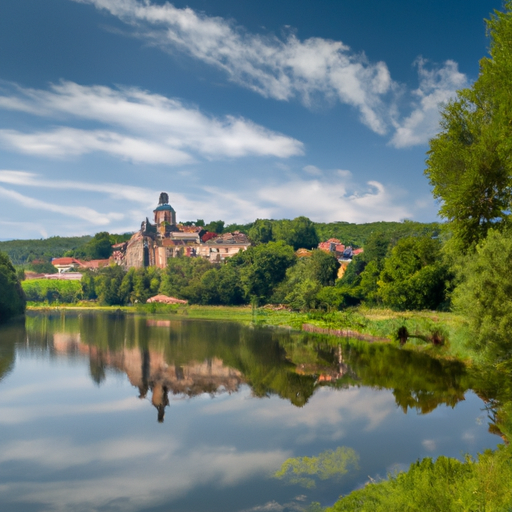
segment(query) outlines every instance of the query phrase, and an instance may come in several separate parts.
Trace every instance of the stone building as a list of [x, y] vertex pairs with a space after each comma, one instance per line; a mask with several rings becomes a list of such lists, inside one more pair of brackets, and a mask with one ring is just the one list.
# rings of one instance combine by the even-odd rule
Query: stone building
[[191, 257], [204, 257], [213, 262], [220, 262], [249, 247], [250, 243], [246, 235], [238, 232], [216, 235], [204, 242], [200, 237], [206, 233], [203, 227], [197, 226], [185, 226], [176, 222], [176, 212], [169, 203], [169, 197], [167, 193], [161, 192], [157, 207], [153, 210], [154, 218], [154, 224], [147, 218], [142, 222], [140, 230], [134, 234], [128, 242], [114, 245], [113, 257], [116, 263], [126, 268], [154, 266], [165, 269], [169, 258], [180, 256]]

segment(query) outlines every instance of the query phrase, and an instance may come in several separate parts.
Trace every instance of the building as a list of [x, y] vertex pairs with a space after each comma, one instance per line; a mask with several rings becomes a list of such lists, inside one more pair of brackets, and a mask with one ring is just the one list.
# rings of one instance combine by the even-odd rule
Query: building
[[180, 256], [189, 257], [204, 257], [213, 262], [220, 262], [249, 247], [250, 243], [246, 235], [238, 232], [205, 237], [206, 242], [201, 239], [206, 233], [203, 227], [197, 226], [185, 226], [176, 222], [176, 210], [169, 204], [169, 197], [167, 193], [161, 192], [157, 207], [153, 210], [154, 218], [154, 224], [147, 218], [142, 222], [140, 230], [133, 235], [129, 241], [114, 245], [113, 258], [115, 262], [125, 268], [154, 266], [165, 269], [169, 258]]

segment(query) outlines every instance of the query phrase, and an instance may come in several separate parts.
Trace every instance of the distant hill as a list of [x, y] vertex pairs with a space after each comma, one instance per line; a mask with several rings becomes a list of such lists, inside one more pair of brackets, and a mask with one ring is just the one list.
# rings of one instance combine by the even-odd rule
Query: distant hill
[[21, 240], [16, 240], [0, 241], [0, 251], [8, 254], [9, 257], [14, 265], [22, 265], [33, 260], [39, 260], [40, 259], [49, 261], [53, 257], [62, 257], [66, 251], [73, 250], [84, 245], [93, 238], [89, 235], [78, 237], [52, 237], [45, 239]]
[[363, 247], [369, 236], [374, 233], [379, 233], [386, 234], [397, 239], [407, 236], [439, 236], [441, 229], [441, 224], [437, 223], [422, 223], [414, 221], [406, 220], [401, 222], [384, 221], [361, 224], [356, 224], [344, 222], [322, 223], [314, 223], [316, 230], [321, 241], [333, 238], [339, 239], [344, 245], [350, 245], [354, 247]]

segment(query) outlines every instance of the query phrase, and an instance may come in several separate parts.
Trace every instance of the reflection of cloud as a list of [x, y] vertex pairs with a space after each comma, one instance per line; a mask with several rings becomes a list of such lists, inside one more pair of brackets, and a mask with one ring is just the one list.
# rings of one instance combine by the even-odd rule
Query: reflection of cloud
[[125, 411], [143, 408], [145, 406], [144, 402], [134, 397], [129, 397], [119, 400], [88, 404], [45, 405], [35, 405], [29, 408], [24, 406], [16, 407], [0, 407], [0, 424], [14, 424], [27, 422], [46, 417], [54, 418], [64, 416], [73, 415], [96, 414]]
[[[242, 394], [227, 401], [206, 406], [203, 410], [203, 414], [225, 414], [231, 411], [243, 409], [245, 421], [252, 424], [266, 424], [278, 421], [286, 427], [306, 426], [312, 430], [308, 434], [303, 434], [309, 442], [320, 435], [321, 427], [329, 430], [329, 439], [340, 439], [343, 435], [343, 428], [349, 423], [355, 421], [362, 421], [366, 423], [364, 430], [369, 431], [376, 429], [388, 415], [396, 409], [394, 399], [391, 393], [384, 391], [377, 393], [373, 389], [361, 388], [351, 388], [341, 391], [323, 387], [318, 390], [309, 401], [306, 408], [299, 408], [287, 403], [287, 413], [283, 415], [283, 406], [282, 401], [263, 401], [259, 399], [245, 400]], [[313, 428], [318, 430], [313, 434]]]
[[74, 466], [83, 465], [95, 462], [114, 462], [158, 454], [161, 450], [161, 443], [157, 441], [151, 442], [134, 438], [118, 440], [111, 440], [91, 445], [76, 446], [71, 440], [61, 439], [57, 440], [53, 439], [40, 439], [28, 441], [20, 441], [4, 447], [0, 456], [0, 462], [14, 461], [19, 462], [28, 462], [32, 465], [38, 465], [47, 469], [65, 469]]
[[[56, 511], [79, 510], [93, 510], [113, 500], [122, 501], [122, 509], [129, 511], [157, 505], [161, 502], [169, 502], [181, 496], [197, 485], [214, 484], [221, 486], [230, 486], [257, 475], [266, 475], [275, 470], [289, 454], [283, 451], [261, 452], [240, 452], [231, 447], [205, 448], [184, 453], [179, 444], [167, 437], [150, 441], [129, 438], [83, 446], [77, 446], [57, 438], [14, 443], [3, 450], [0, 460], [26, 464], [31, 468], [38, 466], [45, 469], [63, 469], [81, 466], [85, 469], [89, 466], [96, 472], [94, 477], [72, 480], [37, 483], [10, 483], [2, 486], [4, 503], [12, 502], [35, 503]], [[144, 476], [139, 475], [140, 467], [144, 467]]]

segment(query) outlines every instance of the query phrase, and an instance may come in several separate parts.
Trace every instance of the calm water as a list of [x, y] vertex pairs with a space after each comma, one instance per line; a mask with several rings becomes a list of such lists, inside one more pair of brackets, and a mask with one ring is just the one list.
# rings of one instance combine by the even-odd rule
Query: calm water
[[[489, 433], [489, 419], [485, 404], [471, 389], [471, 379], [458, 364], [441, 363], [389, 347], [344, 344], [333, 345], [311, 336], [226, 323], [102, 314], [30, 315], [25, 324], [0, 327], [0, 507], [1, 511], [101, 511], [278, 512], [306, 510], [312, 501], [331, 506], [338, 496], [411, 463], [420, 457], [444, 455], [457, 457], [495, 447], [502, 439]], [[295, 458], [298, 473], [277, 478], [275, 474], [289, 458]], [[317, 473], [302, 473], [301, 457], [315, 457]]]

